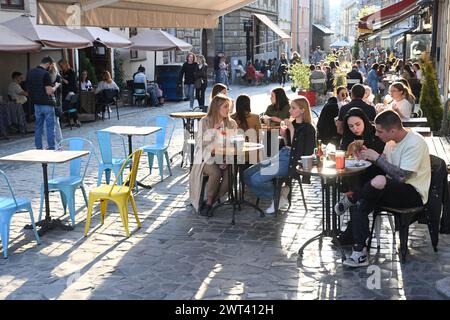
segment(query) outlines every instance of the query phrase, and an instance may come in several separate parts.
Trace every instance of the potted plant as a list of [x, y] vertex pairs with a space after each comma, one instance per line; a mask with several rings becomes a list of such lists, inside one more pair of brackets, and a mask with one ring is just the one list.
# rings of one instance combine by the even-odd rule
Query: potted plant
[[305, 96], [308, 100], [311, 106], [315, 106], [316, 102], [315, 92], [310, 90], [309, 91], [310, 85], [310, 76], [311, 72], [308, 65], [304, 64], [297, 63], [292, 65], [289, 72], [293, 83], [293, 92], [298, 88], [299, 89], [298, 94]]
[[436, 131], [440, 129], [441, 124], [443, 117], [444, 112], [442, 103], [440, 99], [438, 88], [437, 77], [436, 70], [431, 60], [427, 54], [424, 54], [421, 59], [422, 78], [421, 81], [422, 85], [420, 97], [420, 107], [423, 112], [424, 117], [428, 119], [429, 124], [432, 131]]

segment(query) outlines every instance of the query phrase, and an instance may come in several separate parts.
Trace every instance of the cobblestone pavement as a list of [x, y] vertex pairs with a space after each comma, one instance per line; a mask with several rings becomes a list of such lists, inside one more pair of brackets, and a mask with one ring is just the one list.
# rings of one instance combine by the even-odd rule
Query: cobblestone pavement
[[[436, 289], [436, 281], [450, 276], [450, 239], [448, 235], [440, 235], [439, 252], [433, 253], [426, 226], [415, 224], [410, 229], [409, 253], [406, 265], [400, 264], [387, 219], [383, 223], [381, 250], [371, 249], [370, 267], [353, 270], [343, 267], [338, 252], [331, 246], [330, 239], [325, 239], [321, 251], [317, 241], [308, 246], [299, 264], [297, 252], [302, 244], [320, 231], [322, 202], [319, 181], [312, 178], [312, 184], [304, 186], [308, 211], [306, 212], [300, 199], [295, 199], [289, 213], [261, 218], [253, 209], [245, 207], [236, 216], [236, 225], [231, 225], [231, 212], [229, 208], [219, 208], [211, 219], [196, 215], [188, 204], [188, 168], [180, 168], [180, 156], [174, 158], [173, 175], [161, 182], [156, 168], [149, 177], [147, 157], [142, 157], [138, 178], [155, 186], [150, 190], [141, 189], [135, 199], [143, 227], [137, 230], [134, 220], [130, 219], [131, 237], [126, 239], [116, 206], [109, 205], [104, 225], [100, 225], [99, 209], [96, 205], [88, 237], [83, 236], [86, 212], [81, 193], [76, 194], [76, 227], [74, 231], [53, 230], [41, 237], [42, 245], [37, 245], [30, 231], [22, 228], [28, 221], [26, 214], [16, 214], [12, 219], [8, 259], [0, 259], [0, 299], [293, 299], [445, 299]], [[187, 110], [188, 102], [166, 103], [164, 108], [122, 107], [120, 121], [113, 119], [83, 124], [82, 128], [64, 129], [63, 137], [76, 136], [87, 137], [96, 130], [115, 124], [126, 124], [140, 125], [147, 116]], [[31, 199], [36, 219], [39, 211], [39, 192], [42, 176], [40, 165], [0, 163], [0, 168], [8, 174], [17, 195]], [[230, 93], [235, 98], [241, 91], [251, 95], [254, 110], [263, 111], [269, 100], [270, 86], [245, 88], [234, 86]], [[34, 147], [33, 136], [0, 143], [0, 157]], [[182, 146], [182, 122], [177, 120], [177, 128], [168, 154], [174, 155]], [[85, 180], [87, 191], [96, 186], [97, 167], [93, 159]], [[57, 217], [63, 213], [59, 195], [52, 193], [50, 197], [52, 216]], [[139, 139], [134, 139], [134, 146], [140, 145]], [[260, 207], [266, 208], [269, 203], [263, 202]]]

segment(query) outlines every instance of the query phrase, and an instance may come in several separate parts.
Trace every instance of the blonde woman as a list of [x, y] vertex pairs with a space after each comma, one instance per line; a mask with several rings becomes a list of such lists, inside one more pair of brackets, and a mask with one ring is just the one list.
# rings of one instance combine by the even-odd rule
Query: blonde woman
[[400, 82], [395, 82], [389, 87], [389, 91], [391, 96], [393, 100], [388, 107], [390, 109], [396, 111], [399, 115], [402, 121], [410, 119], [413, 107], [413, 105], [408, 101], [409, 97], [408, 88]]
[[229, 109], [231, 108], [232, 102], [230, 98], [222, 94], [218, 94], [212, 99], [206, 116], [200, 120], [195, 149], [194, 154], [194, 162], [189, 179], [189, 186], [191, 203], [198, 213], [202, 199], [200, 199], [203, 175], [209, 176], [206, 188], [207, 199], [206, 204], [200, 211], [200, 215], [207, 216], [211, 216], [211, 210], [214, 203], [222, 196], [228, 192], [228, 174], [229, 166], [223, 160], [219, 147], [231, 139], [235, 134], [237, 130], [237, 124], [230, 116]]
[[[55, 144], [57, 144], [63, 139], [62, 132], [59, 118], [63, 115], [62, 106], [62, 87], [61, 89], [62, 78], [58, 70], [57, 64], [54, 61], [50, 66], [49, 70], [48, 70], [53, 88], [57, 82], [59, 83], [58, 87], [54, 93], [55, 103], [54, 134]], [[44, 125], [43, 136], [47, 138], [47, 129]], [[48, 139], [44, 139], [45, 142]], [[48, 147], [44, 148], [47, 149]]]
[[204, 107], [205, 105], [205, 93], [208, 79], [207, 78], [207, 74], [208, 66], [203, 55], [197, 55], [197, 60], [198, 68], [194, 75], [195, 79], [195, 86], [196, 98], [200, 107]]
[[[99, 82], [97, 87], [95, 91], [96, 97], [96, 101], [97, 105], [101, 104], [102, 108], [102, 115], [99, 114], [98, 116], [103, 118], [103, 116], [105, 112], [105, 102], [107, 101], [102, 101], [105, 99], [99, 93], [104, 90], [107, 89], [114, 89], [120, 91], [119, 87], [117, 85], [112, 79], [111, 75], [108, 71], [104, 71], [102, 74], [102, 81]], [[108, 111], [111, 112], [111, 110]]]
[[[305, 97], [301, 96], [290, 103], [289, 114], [292, 121], [288, 118], [283, 120], [288, 129], [281, 129], [280, 133], [283, 137], [285, 141], [285, 146], [280, 150], [278, 155], [258, 164], [252, 166], [244, 171], [244, 182], [258, 198], [272, 199], [271, 205], [266, 211], [267, 215], [275, 212], [274, 205], [274, 188], [272, 180], [275, 176], [287, 176], [298, 179], [299, 177], [295, 168], [301, 156], [313, 154], [316, 141], [316, 131], [312, 123], [311, 109], [308, 101]], [[283, 187], [281, 192], [280, 207], [288, 203], [287, 196], [290, 191], [288, 187]]]

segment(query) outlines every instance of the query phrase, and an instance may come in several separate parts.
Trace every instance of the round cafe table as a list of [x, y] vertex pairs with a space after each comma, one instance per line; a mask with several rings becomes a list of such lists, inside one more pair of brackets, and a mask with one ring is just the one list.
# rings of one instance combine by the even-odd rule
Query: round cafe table
[[[235, 144], [223, 149], [216, 149], [216, 154], [225, 154], [225, 163], [231, 165], [231, 167], [228, 171], [229, 177], [228, 181], [229, 197], [229, 201], [220, 204], [212, 208], [211, 214], [218, 208], [227, 205], [233, 205], [232, 220], [231, 224], [235, 225], [235, 218], [236, 206], [240, 212], [243, 204], [249, 206], [260, 212], [260, 218], [265, 216], [264, 212], [257, 206], [245, 200], [243, 196], [243, 190], [241, 182], [242, 176], [242, 170], [240, 170], [241, 166], [246, 164], [245, 161], [245, 155], [251, 152], [258, 152], [265, 147], [262, 143], [244, 142], [242, 150], [238, 151]], [[241, 184], [241, 188], [237, 187]]]
[[322, 231], [317, 235], [306, 242], [298, 251], [299, 259], [303, 256], [303, 252], [306, 247], [315, 240], [319, 240], [319, 250], [321, 250], [323, 237], [332, 237], [336, 246], [340, 249], [342, 261], [346, 259], [345, 253], [338, 240], [336, 237], [340, 230], [339, 220], [334, 210], [334, 206], [338, 203], [338, 187], [343, 177], [357, 176], [363, 173], [367, 167], [356, 167], [341, 169], [337, 169], [332, 166], [328, 166], [328, 164], [335, 164], [330, 162], [326, 161], [324, 165], [320, 167], [314, 166], [309, 170], [304, 170], [300, 164], [296, 170], [300, 175], [307, 174], [320, 177], [322, 190]]
[[172, 156], [171, 161], [176, 156], [180, 154], [182, 155], [181, 167], [183, 167], [184, 161], [184, 153], [189, 150], [189, 144], [190, 146], [190, 168], [192, 168], [194, 153], [194, 149], [195, 133], [194, 129], [195, 125], [195, 120], [199, 120], [205, 116], [206, 116], [206, 112], [174, 112], [170, 114], [170, 117], [175, 118], [181, 118], [183, 122], [184, 134], [184, 140], [183, 147], [181, 151]]

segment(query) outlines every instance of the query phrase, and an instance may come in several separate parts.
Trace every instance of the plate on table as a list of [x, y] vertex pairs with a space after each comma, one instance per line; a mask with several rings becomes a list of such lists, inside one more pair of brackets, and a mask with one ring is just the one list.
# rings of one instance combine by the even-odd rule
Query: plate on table
[[355, 169], [366, 168], [370, 166], [371, 166], [371, 162], [370, 162], [366, 160], [361, 160], [358, 162], [357, 160], [353, 159], [346, 159], [345, 162], [345, 167], [351, 170], [351, 169]]

